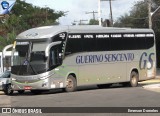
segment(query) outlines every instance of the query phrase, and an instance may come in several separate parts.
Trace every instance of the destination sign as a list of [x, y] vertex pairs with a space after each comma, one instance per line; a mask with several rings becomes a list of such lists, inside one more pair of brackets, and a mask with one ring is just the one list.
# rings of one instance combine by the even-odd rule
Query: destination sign
[[28, 45], [30, 43], [28, 42], [16, 42], [16, 45]]

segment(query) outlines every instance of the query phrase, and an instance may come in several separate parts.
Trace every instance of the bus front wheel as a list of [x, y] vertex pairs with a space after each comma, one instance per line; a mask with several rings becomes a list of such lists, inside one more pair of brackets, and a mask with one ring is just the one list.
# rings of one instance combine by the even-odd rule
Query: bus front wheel
[[133, 71], [132, 70], [130, 77], [130, 86], [133, 87], [137, 87], [138, 85], [138, 77], [139, 77], [137, 72]]
[[13, 90], [12, 89], [11, 84], [7, 84], [4, 89], [4, 93], [7, 95], [12, 95], [13, 94]]
[[77, 87], [77, 85], [76, 78], [71, 75], [69, 75], [67, 79], [67, 82], [65, 90], [67, 92], [72, 92], [76, 91]]

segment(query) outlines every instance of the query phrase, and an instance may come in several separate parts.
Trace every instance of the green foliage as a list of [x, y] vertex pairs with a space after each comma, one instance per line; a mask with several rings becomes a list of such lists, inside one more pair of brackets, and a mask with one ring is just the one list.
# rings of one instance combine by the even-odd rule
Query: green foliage
[[118, 17], [118, 19], [115, 23], [114, 26], [121, 27], [125, 27], [140, 28], [147, 28], [148, 26], [148, 16], [147, 3], [143, 1], [140, 1], [136, 3], [132, 8], [132, 9], [129, 14], [126, 14], [122, 16], [121, 15], [119, 19]]
[[[126, 14], [122, 16], [120, 16], [114, 25], [115, 26], [119, 27], [123, 27], [140, 28], [148, 28], [148, 8], [147, 10], [148, 5], [147, 2], [143, 1], [140, 1], [136, 3], [135, 4], [132, 8], [132, 9], [129, 14]], [[159, 18], [160, 14], [160, 10], [155, 13], [157, 14], [152, 15], [152, 29], [154, 30], [156, 37], [156, 42], [157, 58], [157, 66], [160, 67], [160, 22]], [[151, 9], [153, 13], [160, 5], [160, 0], [152, 0], [152, 9]]]
[[[129, 13], [130, 14], [127, 14], [120, 16], [116, 22], [115, 22], [114, 26], [119, 27], [124, 27], [139, 28], [148, 28], [148, 4], [145, 0], [143, 1], [139, 1], [134, 5]], [[154, 12], [160, 5], [160, 0], [152, 0], [152, 12]], [[158, 30], [154, 28], [156, 27], [154, 26], [158, 26], [156, 25], [160, 23], [157, 22], [157, 18], [155, 21], [152, 17], [153, 28], [155, 32], [156, 31]], [[158, 27], [160, 28], [160, 24]]]
[[133, 23], [131, 22], [133, 21], [132, 17], [131, 17], [127, 14], [123, 15], [125, 16], [120, 16], [118, 20], [114, 23], [114, 26], [119, 27], [134, 27]]
[[8, 33], [5, 37], [0, 36], [0, 49], [2, 52], [2, 50], [5, 46], [13, 43], [16, 37], [16, 33], [13, 31], [12, 33]]
[[160, 6], [160, 0], [152, 0], [152, 2], [156, 8], [157, 7]]
[[9, 44], [13, 43], [13, 42], [16, 37], [16, 35], [28, 29], [40, 26], [53, 25], [57, 24], [59, 23], [55, 21], [59, 18], [59, 17], [64, 16], [64, 12], [61, 11], [57, 12], [54, 10], [47, 7], [45, 8], [41, 8], [25, 2], [26, 1], [16, 0], [16, 3], [12, 10], [12, 12], [9, 16], [2, 20], [1, 18], [0, 23], [0, 51], [1, 51], [3, 47]]
[[99, 21], [94, 19], [90, 19], [89, 24], [90, 25], [98, 25], [99, 23]]
[[57, 19], [62, 16], [64, 16], [64, 13], [61, 11], [57, 12], [54, 10], [47, 7], [45, 8], [41, 8], [36, 6], [32, 6], [32, 5], [27, 3], [23, 1], [17, 0], [17, 1], [14, 7], [13, 8], [12, 13], [16, 15], [20, 20], [21, 22], [19, 23], [23, 25], [20, 26], [24, 28], [21, 28], [22, 30], [23, 31], [27, 29], [39, 26], [51, 25], [55, 24]]

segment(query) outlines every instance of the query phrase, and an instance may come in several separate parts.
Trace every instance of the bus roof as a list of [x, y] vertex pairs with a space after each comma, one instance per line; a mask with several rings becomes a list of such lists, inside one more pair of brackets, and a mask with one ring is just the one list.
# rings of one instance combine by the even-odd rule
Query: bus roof
[[97, 25], [93, 26], [88, 25], [82, 26], [82, 25], [80, 26], [46, 26], [34, 28], [30, 29], [19, 34], [16, 39], [22, 40], [25, 39], [25, 40], [28, 39], [33, 39], [48, 38], [52, 37], [57, 34], [62, 32], [75, 33], [153, 33], [153, 30], [151, 29], [140, 29], [124, 28], [107, 27], [102, 27]]

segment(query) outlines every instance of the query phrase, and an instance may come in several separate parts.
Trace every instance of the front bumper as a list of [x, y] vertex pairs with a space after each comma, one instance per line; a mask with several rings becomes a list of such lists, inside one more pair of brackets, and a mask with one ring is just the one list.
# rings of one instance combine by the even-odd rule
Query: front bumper
[[46, 78], [46, 80], [42, 80], [32, 83], [27, 83], [27, 80], [25, 83], [21, 83], [14, 81], [11, 82], [11, 86], [13, 90], [38, 90], [36, 89], [43, 90], [51, 89], [49, 88], [49, 84], [47, 80]]

